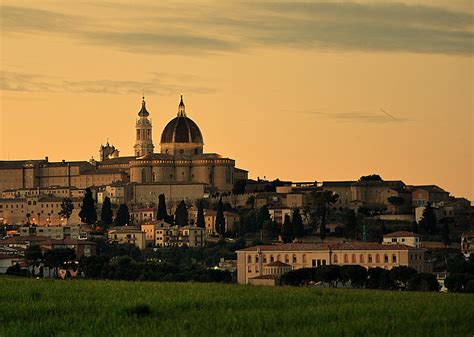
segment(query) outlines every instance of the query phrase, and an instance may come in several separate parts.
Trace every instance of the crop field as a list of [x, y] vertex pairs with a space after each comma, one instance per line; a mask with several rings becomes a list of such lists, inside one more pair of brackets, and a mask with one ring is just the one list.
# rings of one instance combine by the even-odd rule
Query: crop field
[[227, 337], [236, 336], [326, 336], [472, 336], [474, 332], [474, 295], [357, 290], [246, 286], [190, 283], [159, 283], [79, 280], [68, 281], [27, 279], [7, 277], [0, 277], [0, 336], [148, 336], [223, 336]]

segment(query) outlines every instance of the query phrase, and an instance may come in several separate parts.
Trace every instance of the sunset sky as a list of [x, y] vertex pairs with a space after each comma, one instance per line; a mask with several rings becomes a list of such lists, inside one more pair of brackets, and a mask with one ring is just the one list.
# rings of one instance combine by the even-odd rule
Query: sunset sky
[[109, 140], [125, 155], [133, 155], [134, 127], [143, 92], [153, 124], [153, 138], [157, 152], [162, 129], [176, 114], [180, 93], [184, 94], [187, 113], [200, 127], [203, 133], [206, 152], [216, 152], [235, 159], [237, 166], [249, 170], [251, 178], [262, 177], [301, 181], [354, 180], [365, 174], [378, 173], [385, 179], [401, 179], [407, 184], [436, 184], [456, 195], [474, 199], [473, 136], [473, 69], [474, 14], [473, 1], [434, 1], [378, 2], [207, 1], [18, 1], [2, 1], [0, 17], [0, 111], [0, 159], [14, 159], [87, 160], [93, 156], [97, 159], [99, 146]]

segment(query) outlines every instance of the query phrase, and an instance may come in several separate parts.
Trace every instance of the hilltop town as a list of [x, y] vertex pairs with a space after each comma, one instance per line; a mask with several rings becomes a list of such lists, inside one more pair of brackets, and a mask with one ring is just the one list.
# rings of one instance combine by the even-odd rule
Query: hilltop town
[[[236, 282], [242, 284], [270, 285], [289, 284], [347, 284], [380, 288], [408, 287], [406, 277], [438, 282], [431, 289], [439, 290], [438, 284], [453, 291], [467, 291], [473, 288], [472, 265], [474, 210], [469, 200], [455, 196], [437, 185], [412, 185], [401, 180], [385, 180], [375, 173], [345, 181], [318, 180], [306, 182], [257, 179], [249, 179], [248, 171], [237, 167], [235, 160], [218, 154], [204, 152], [204, 138], [198, 126], [187, 114], [182, 95], [177, 114], [163, 129], [160, 139], [160, 152], [154, 153], [153, 128], [144, 97], [136, 119], [134, 156], [121, 157], [119, 149], [108, 142], [100, 146], [98, 160], [50, 162], [47, 156], [40, 160], [0, 161], [0, 273], [58, 278], [75, 277], [93, 278]], [[383, 281], [383, 275], [390, 275], [390, 282]]]

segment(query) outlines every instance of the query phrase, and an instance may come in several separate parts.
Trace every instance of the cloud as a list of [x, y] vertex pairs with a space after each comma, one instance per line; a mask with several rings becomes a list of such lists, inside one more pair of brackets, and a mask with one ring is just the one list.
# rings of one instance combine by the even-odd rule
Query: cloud
[[[168, 95], [176, 95], [181, 92], [205, 94], [216, 92], [214, 88], [198, 85], [203, 80], [194, 75], [182, 74], [150, 73], [150, 80], [144, 81], [114, 80], [107, 79], [89, 80], [81, 80], [71, 81], [42, 75], [0, 71], [0, 90], [7, 91], [49, 92], [57, 92], [90, 93], [113, 94], [140, 94], [145, 93], [149, 95], [153, 94]], [[194, 79], [189, 83], [196, 83], [196, 85], [178, 83], [180, 78]]]
[[201, 54], [225, 52], [240, 52], [254, 47], [287, 48], [339, 51], [402, 52], [465, 55], [473, 55], [473, 30], [474, 14], [468, 12], [427, 5], [411, 5], [399, 2], [388, 3], [344, 2], [323, 2], [315, 1], [301, 2], [279, 1], [251, 2], [227, 1], [223, 3], [176, 3], [170, 2], [155, 4], [151, 3], [137, 4], [112, 3], [100, 4], [88, 3], [88, 16], [69, 15], [47, 10], [8, 6], [3, 6], [1, 27], [3, 33], [16, 32], [50, 34], [64, 34], [69, 38], [90, 44], [113, 48], [123, 51], [137, 53], [163, 53], [195, 56]]
[[378, 124], [393, 123], [399, 123], [410, 122], [414, 120], [411, 120], [406, 118], [394, 116], [393, 114], [384, 113], [382, 109], [380, 112], [352, 111], [354, 112], [326, 112], [314, 110], [306, 110], [302, 111], [296, 111], [296, 113], [317, 116], [321, 118], [343, 122], [357, 122]]

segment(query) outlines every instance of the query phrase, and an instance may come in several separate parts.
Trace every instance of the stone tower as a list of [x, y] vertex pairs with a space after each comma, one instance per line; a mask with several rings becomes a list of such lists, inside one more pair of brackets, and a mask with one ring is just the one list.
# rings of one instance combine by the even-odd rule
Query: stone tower
[[152, 125], [150, 120], [148, 119], [149, 113], [146, 109], [146, 107], [144, 96], [142, 102], [142, 107], [138, 114], [139, 118], [136, 122], [136, 141], [134, 146], [134, 150], [135, 156], [140, 157], [148, 154], [152, 154], [154, 149], [152, 138]]

